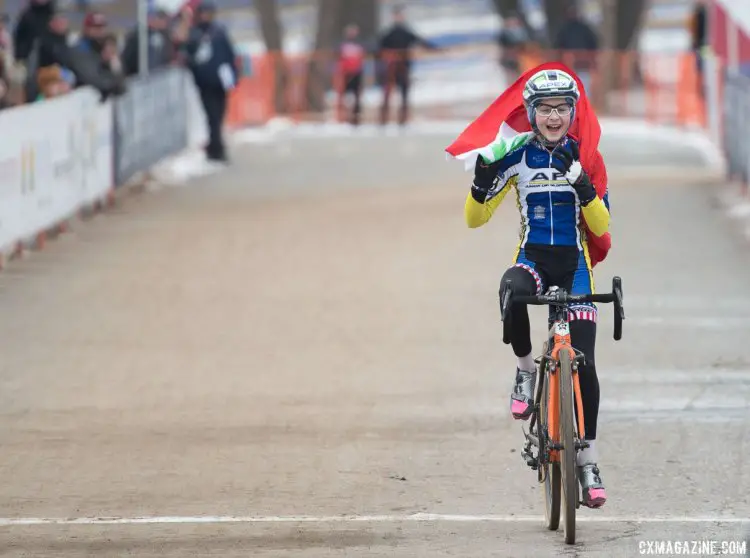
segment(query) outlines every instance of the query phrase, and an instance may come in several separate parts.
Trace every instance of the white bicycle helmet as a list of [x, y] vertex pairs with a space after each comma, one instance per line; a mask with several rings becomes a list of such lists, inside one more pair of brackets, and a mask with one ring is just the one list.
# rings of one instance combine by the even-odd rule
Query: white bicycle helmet
[[536, 125], [536, 106], [541, 99], [548, 98], [564, 98], [572, 107], [571, 124], [575, 117], [575, 107], [580, 97], [577, 83], [570, 74], [560, 70], [542, 70], [533, 75], [525, 84], [523, 92], [523, 98], [527, 107], [528, 117], [533, 130], [538, 133]]
[[527, 105], [532, 106], [536, 104], [541, 98], [548, 98], [553, 97], [564, 98], [574, 105], [578, 102], [580, 95], [576, 81], [568, 73], [558, 70], [543, 70], [533, 75], [525, 84], [523, 92], [523, 98]]

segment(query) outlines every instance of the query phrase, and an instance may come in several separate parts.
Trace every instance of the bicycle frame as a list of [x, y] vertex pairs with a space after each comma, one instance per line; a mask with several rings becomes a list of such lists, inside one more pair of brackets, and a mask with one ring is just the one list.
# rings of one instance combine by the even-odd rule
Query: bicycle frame
[[[547, 360], [545, 377], [542, 382], [549, 381], [546, 424], [548, 432], [546, 433], [551, 443], [549, 462], [559, 462], [559, 452], [555, 447], [561, 444], [558, 436], [560, 415], [559, 387], [559, 355], [562, 350], [568, 352], [571, 358], [574, 396], [574, 403], [576, 410], [579, 440], [585, 440], [585, 428], [577, 362], [583, 358], [582, 354], [572, 347], [567, 308], [557, 308], [549, 332], [552, 349], [541, 357]], [[533, 421], [539, 409], [539, 396], [532, 420]]]
[[[540, 375], [533, 411], [530, 418], [529, 433], [524, 432], [527, 442], [522, 455], [531, 468], [539, 471], [539, 481], [543, 483], [542, 465], [559, 461], [559, 450], [561, 446], [559, 435], [560, 410], [559, 357], [561, 351], [567, 351], [571, 358], [574, 401], [576, 411], [578, 440], [577, 449], [582, 449], [588, 446], [585, 442], [585, 427], [578, 369], [578, 362], [584, 358], [583, 354], [572, 346], [567, 308], [562, 306], [550, 306], [548, 338], [543, 354], [536, 359], [536, 363], [544, 366], [545, 373]], [[541, 410], [544, 387], [547, 382], [549, 399], [546, 403], [545, 430], [537, 429], [537, 435], [532, 434]], [[530, 454], [531, 445], [539, 450], [536, 457]]]

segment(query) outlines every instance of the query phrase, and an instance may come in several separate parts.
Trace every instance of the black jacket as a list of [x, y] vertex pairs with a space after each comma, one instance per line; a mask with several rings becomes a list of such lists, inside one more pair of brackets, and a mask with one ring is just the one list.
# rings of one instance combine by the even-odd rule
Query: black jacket
[[196, 84], [199, 88], [212, 89], [224, 89], [219, 75], [219, 68], [223, 65], [228, 65], [231, 70], [235, 84], [238, 78], [236, 67], [236, 55], [234, 47], [225, 29], [217, 24], [211, 24], [208, 28], [194, 27], [190, 32], [187, 42], [184, 47], [188, 61], [188, 65], [193, 74]]
[[34, 41], [47, 32], [50, 20], [55, 12], [56, 4], [56, 0], [50, 0], [47, 4], [41, 5], [35, 4], [31, 4], [21, 12], [17, 25], [14, 31], [14, 47], [16, 60], [25, 61], [31, 53], [34, 46]]
[[430, 50], [438, 50], [437, 46], [417, 35], [413, 32], [405, 24], [394, 24], [381, 38], [379, 44], [379, 50], [381, 55], [388, 51], [396, 51], [399, 61], [403, 63], [408, 71], [411, 65], [411, 60], [410, 51], [414, 46], [419, 45]]

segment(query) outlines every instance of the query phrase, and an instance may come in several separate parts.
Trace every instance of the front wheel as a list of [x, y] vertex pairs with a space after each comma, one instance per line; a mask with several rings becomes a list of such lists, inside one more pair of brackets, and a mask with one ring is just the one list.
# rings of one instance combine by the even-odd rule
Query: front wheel
[[570, 544], [575, 544], [575, 520], [578, 497], [578, 485], [576, 461], [575, 429], [573, 385], [571, 355], [566, 349], [559, 351], [560, 414], [559, 427], [559, 439], [563, 448], [560, 452], [560, 465], [562, 476], [564, 524], [565, 543]]
[[[560, 520], [561, 494], [561, 477], [560, 464], [556, 462], [550, 462], [546, 458], [541, 466], [544, 479], [545, 515], [547, 528], [553, 531], [558, 529]], [[547, 375], [547, 365], [545, 360], [538, 374], [539, 381], [543, 383], [540, 398], [537, 432], [540, 443], [540, 461], [543, 457], [542, 453], [546, 450], [545, 436], [549, 430], [547, 425], [549, 398], [549, 379]]]

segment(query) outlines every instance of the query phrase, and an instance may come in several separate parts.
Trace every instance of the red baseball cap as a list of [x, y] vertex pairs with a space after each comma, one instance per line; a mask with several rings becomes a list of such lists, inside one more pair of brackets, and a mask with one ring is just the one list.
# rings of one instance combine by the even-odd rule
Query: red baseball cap
[[84, 27], [102, 27], [107, 25], [107, 18], [103, 13], [99, 12], [90, 12], [85, 16], [83, 24]]

